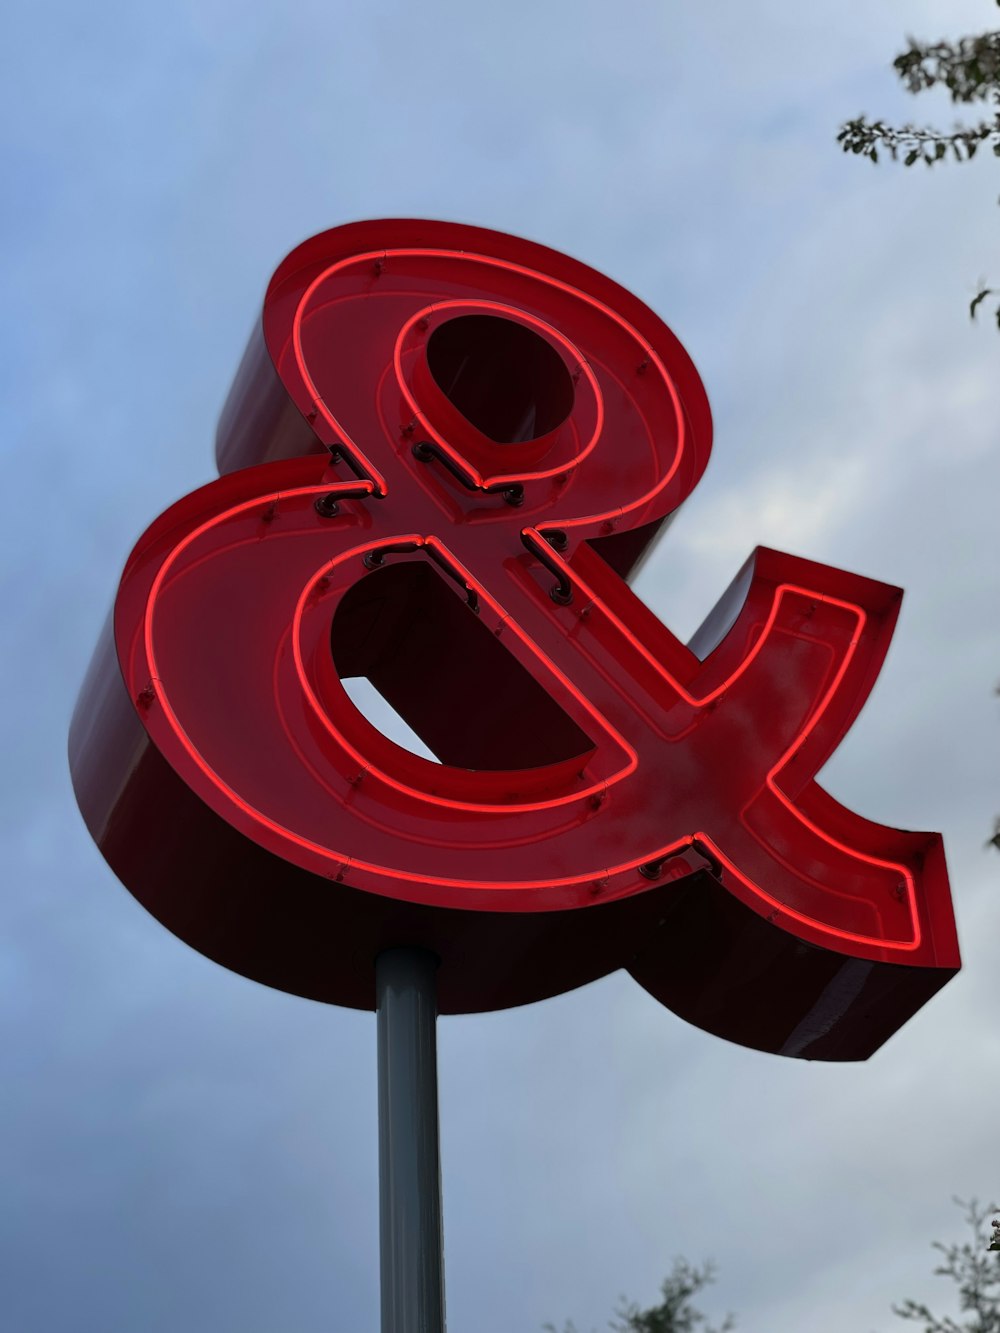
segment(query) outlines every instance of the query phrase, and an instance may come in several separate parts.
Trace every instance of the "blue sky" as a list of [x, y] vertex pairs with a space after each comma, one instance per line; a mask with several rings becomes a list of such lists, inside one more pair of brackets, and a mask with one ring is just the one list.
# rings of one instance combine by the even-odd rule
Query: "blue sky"
[[997, 337], [965, 313], [979, 277], [1000, 281], [996, 159], [938, 171], [879, 169], [841, 155], [833, 141], [840, 120], [857, 112], [953, 121], [949, 103], [899, 93], [888, 64], [909, 31], [932, 37], [996, 23], [987, 0], [884, 4], [848, 14], [842, 4], [507, 4], [198, 4], [20, 3], [5, 21], [2, 135], [9, 205], [4, 219], [3, 442], [6, 468], [3, 843], [6, 872], [0, 912], [5, 1183], [0, 1199], [0, 1324], [16, 1333], [366, 1332], [378, 1327], [374, 1019], [269, 992], [198, 957], [146, 916], [106, 869], [76, 813], [65, 766], [65, 728], [83, 672], [131, 542], [172, 499], [211, 478], [213, 427], [272, 268], [296, 242], [323, 228], [361, 216], [432, 215], [507, 229], [568, 251], [630, 286], [683, 337], [705, 380], [717, 421], [710, 471], [640, 579], [638, 592], [677, 633], [690, 633], [758, 542], [841, 565], [908, 589], [897, 637], [871, 702], [822, 779], [839, 798], [875, 820], [944, 830], [967, 968], [867, 1065], [829, 1069], [738, 1050], [684, 1026], [621, 975], [537, 1007], [439, 1024], [449, 1328], [509, 1333], [572, 1317], [582, 1330], [603, 1326], [620, 1291], [650, 1302], [675, 1253], [719, 1261], [718, 1301], [748, 1330], [888, 1329], [892, 1300], [936, 1291], [929, 1240], [960, 1228], [950, 1195], [1000, 1195], [995, 1144], [1000, 861], [982, 848], [1000, 804], [995, 683], [1000, 676]]

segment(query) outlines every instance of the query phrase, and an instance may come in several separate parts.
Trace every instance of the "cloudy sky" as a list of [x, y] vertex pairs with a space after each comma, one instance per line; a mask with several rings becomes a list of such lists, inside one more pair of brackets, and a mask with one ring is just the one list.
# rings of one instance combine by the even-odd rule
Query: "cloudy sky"
[[979, 278], [1000, 279], [997, 159], [910, 173], [843, 157], [833, 142], [840, 119], [861, 112], [954, 120], [949, 103], [899, 93], [888, 63], [909, 31], [931, 37], [996, 25], [988, 0], [698, 4], [519, 0], [500, 5], [181, 0], [167, 6], [20, 0], [9, 10], [3, 47], [4, 233], [4, 549], [2, 1007], [0, 1326], [11, 1333], [368, 1333], [378, 1327], [375, 1019], [270, 992], [201, 958], [151, 920], [107, 870], [77, 815], [64, 762], [68, 715], [123, 562], [135, 538], [171, 500], [211, 478], [213, 425], [274, 264], [306, 235], [349, 219], [391, 215], [438, 216], [510, 230], [570, 252], [636, 290], [684, 339], [706, 382], [716, 417], [716, 449], [706, 478], [642, 575], [638, 592], [677, 633], [690, 633], [758, 542], [847, 567], [908, 589], [895, 642], [869, 705], [821, 779], [845, 803], [885, 823], [945, 832], [966, 970], [865, 1066], [826, 1067], [745, 1052], [683, 1025], [622, 974], [536, 1007], [439, 1024], [449, 1328], [487, 1333], [534, 1333], [546, 1319], [602, 1328], [620, 1292], [650, 1304], [674, 1254], [719, 1261], [713, 1308], [736, 1310], [747, 1333], [885, 1333], [893, 1299], [939, 1293], [929, 1241], [962, 1231], [951, 1195], [1000, 1196], [996, 1133], [1000, 859], [982, 847], [1000, 803], [998, 764], [1000, 407], [997, 335], [966, 317]]

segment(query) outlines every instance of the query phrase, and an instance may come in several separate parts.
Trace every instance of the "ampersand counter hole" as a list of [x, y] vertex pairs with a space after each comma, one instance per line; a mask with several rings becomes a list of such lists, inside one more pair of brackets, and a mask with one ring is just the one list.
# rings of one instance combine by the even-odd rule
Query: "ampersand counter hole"
[[342, 682], [345, 690], [355, 707], [386, 737], [404, 749], [432, 762], [441, 762], [408, 723], [365, 676], [345, 677]]
[[446, 321], [433, 330], [426, 347], [427, 365], [440, 390], [480, 433], [496, 444], [524, 443], [551, 433], [567, 419], [574, 404], [574, 386], [568, 369], [556, 349], [541, 336], [514, 320], [488, 315], [465, 315]]
[[499, 771], [541, 767], [591, 753], [595, 744], [535, 678], [452, 589], [435, 567], [425, 560], [405, 560], [379, 568], [360, 579], [340, 602], [331, 626], [331, 649], [335, 668], [354, 703], [374, 727], [408, 750], [456, 767], [482, 771]]

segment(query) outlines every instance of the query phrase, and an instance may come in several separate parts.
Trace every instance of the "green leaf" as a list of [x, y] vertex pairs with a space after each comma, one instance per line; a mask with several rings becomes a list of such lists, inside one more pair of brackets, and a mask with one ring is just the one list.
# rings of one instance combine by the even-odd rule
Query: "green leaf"
[[904, 160], [904, 165], [907, 167], [914, 164], [920, 155], [918, 149], [912, 149], [907, 155]]

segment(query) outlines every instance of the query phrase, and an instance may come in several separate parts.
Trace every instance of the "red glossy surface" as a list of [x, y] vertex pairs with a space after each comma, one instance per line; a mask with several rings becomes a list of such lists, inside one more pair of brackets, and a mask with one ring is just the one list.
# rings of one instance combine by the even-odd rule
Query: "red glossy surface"
[[[539, 998], [622, 965], [684, 1017], [748, 1045], [825, 1058], [865, 1057], [956, 970], [959, 960], [940, 838], [879, 827], [840, 807], [812, 779], [863, 705], [887, 649], [901, 596], [897, 589], [787, 555], [759, 549], [689, 649], [633, 596], [623, 578], [697, 482], [709, 458], [711, 423], [705, 391], [686, 353], [664, 324], [634, 297], [575, 261], [519, 239], [451, 224], [389, 221], [343, 227], [309, 240], [280, 265], [219, 427], [220, 480], [183, 498], [149, 527], [128, 561], [114, 610], [114, 638], [96, 659], [75, 720], [70, 752], [80, 805], [107, 858], [137, 897], [195, 947], [262, 981], [340, 1003], [371, 1004], [370, 964], [379, 947], [416, 942], [439, 952], [443, 1010], [473, 1010]], [[355, 709], [340, 679], [366, 674], [444, 761], [436, 765], [392, 744]]]

